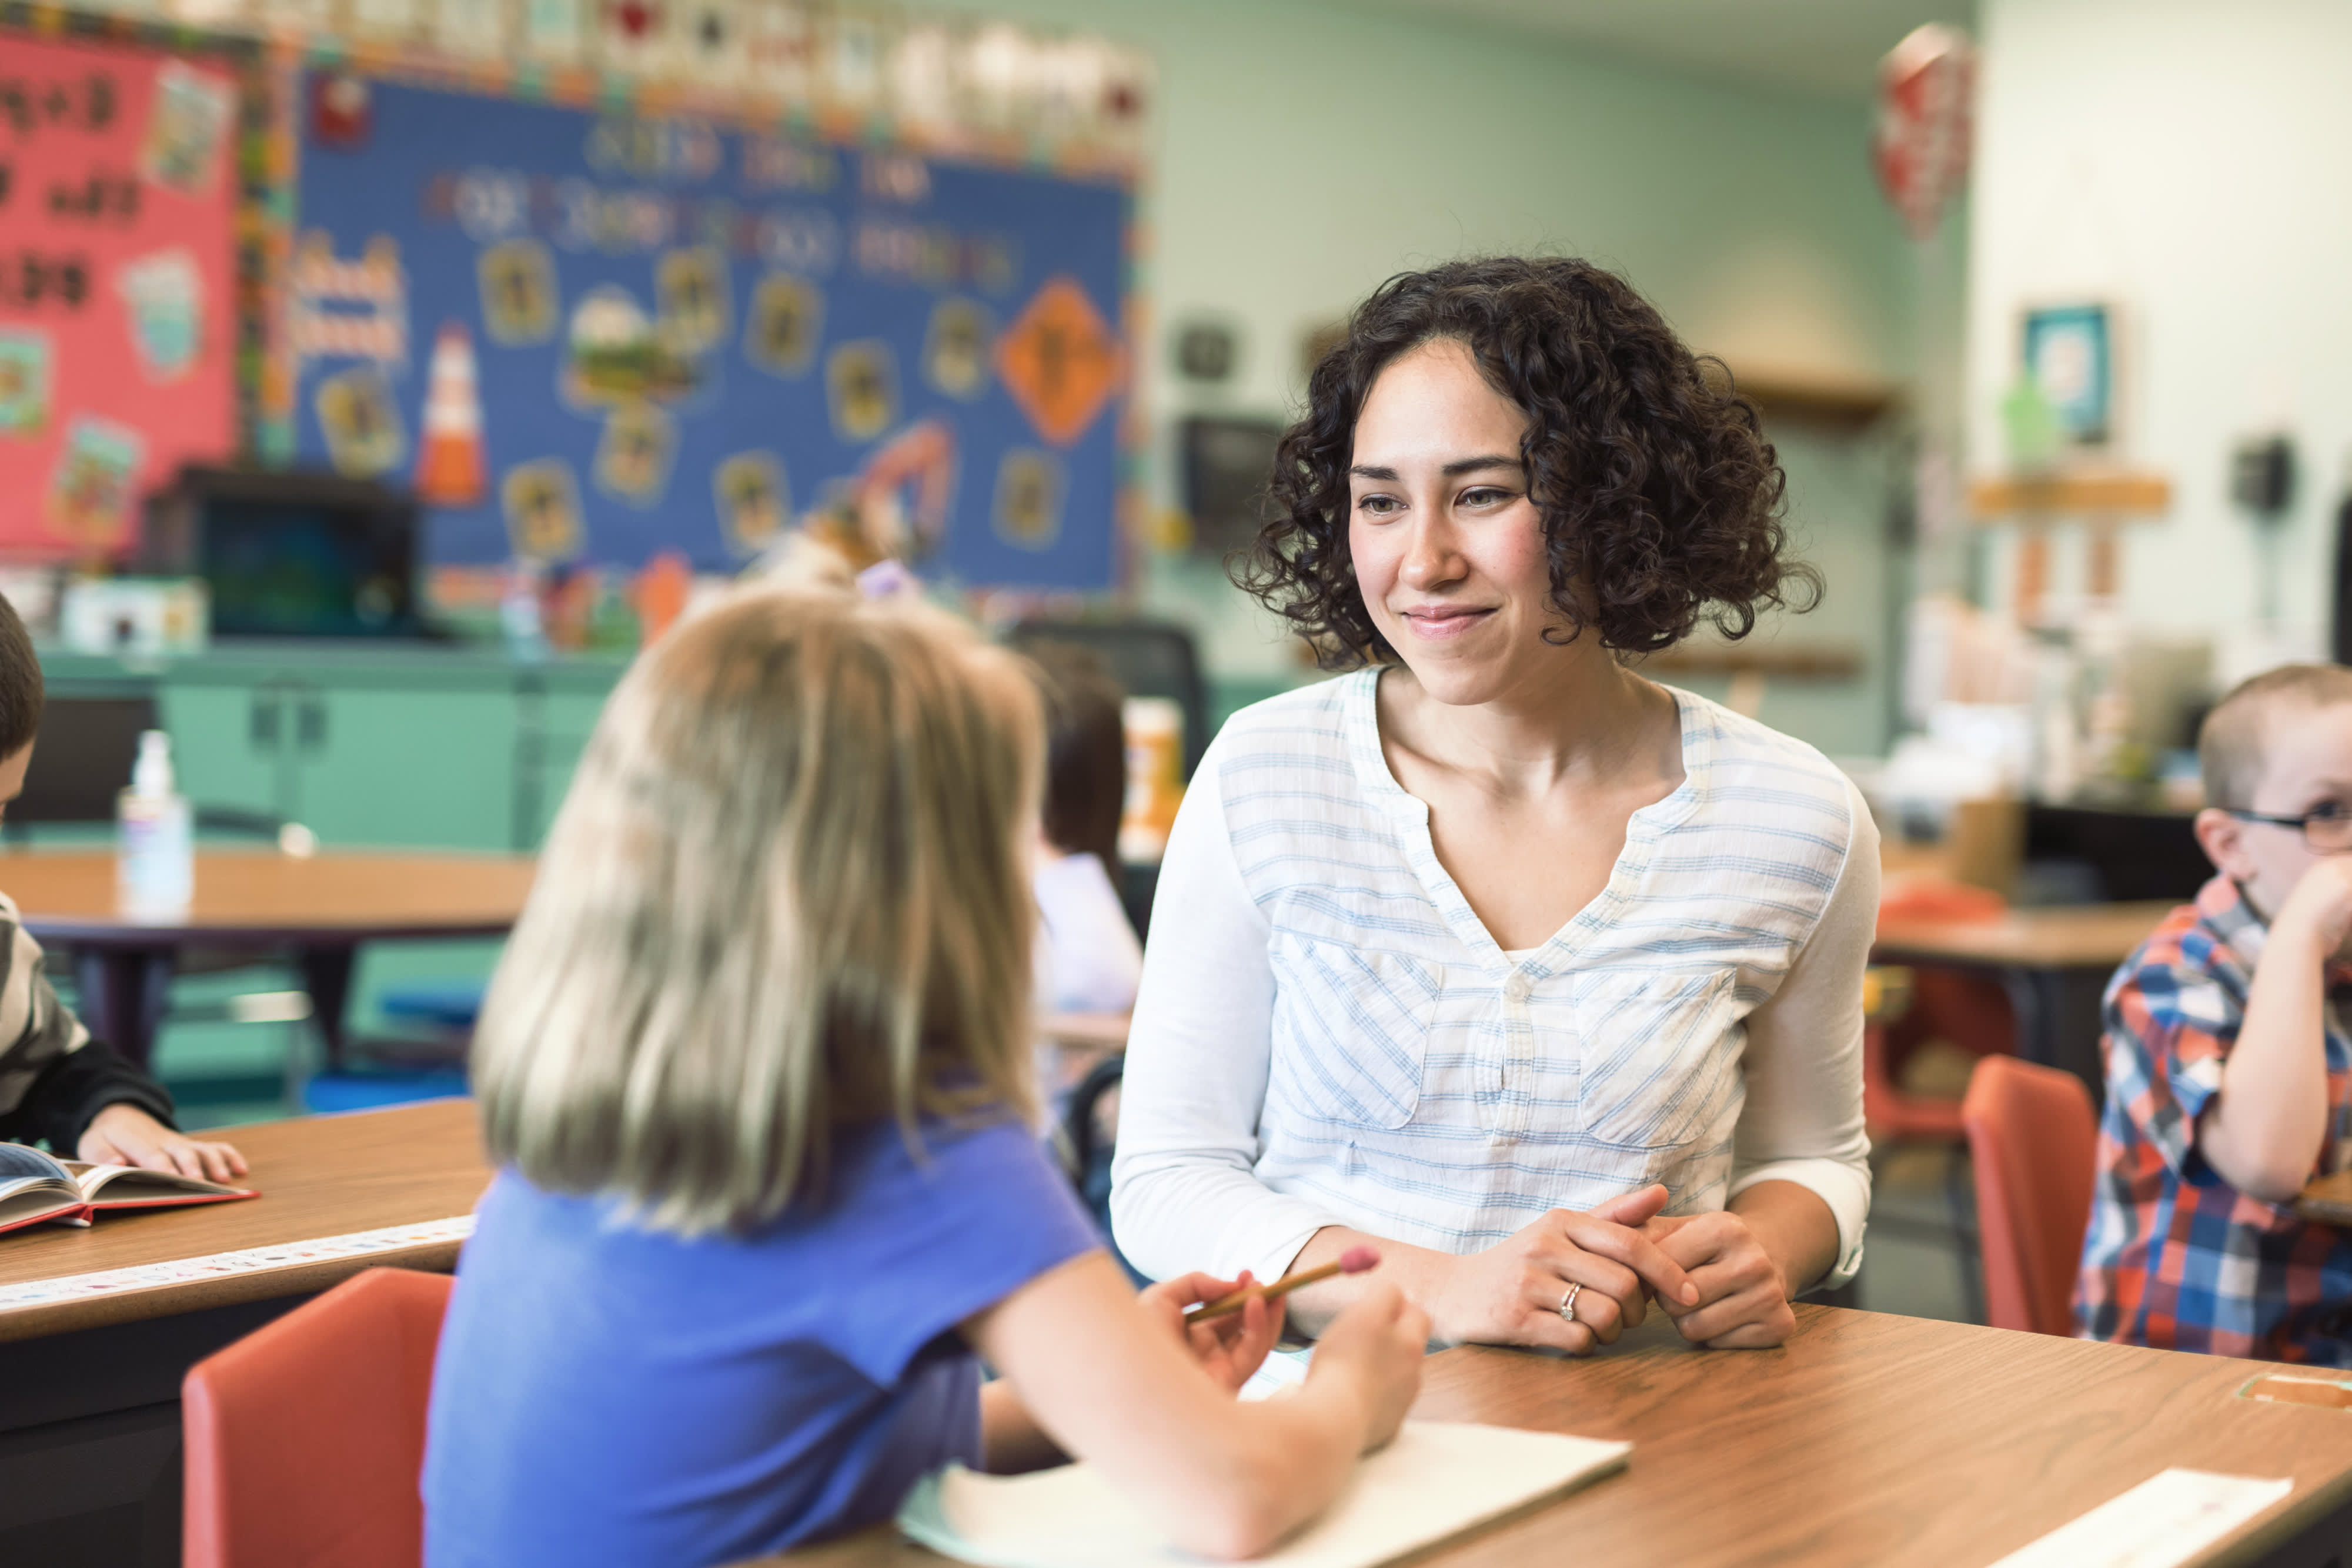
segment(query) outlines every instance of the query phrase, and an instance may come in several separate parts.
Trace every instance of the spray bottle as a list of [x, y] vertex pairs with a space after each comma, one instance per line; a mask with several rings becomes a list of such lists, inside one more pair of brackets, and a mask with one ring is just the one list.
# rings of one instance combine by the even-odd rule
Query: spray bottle
[[131, 784], [118, 795], [118, 900], [123, 914], [135, 920], [162, 920], [184, 913], [192, 899], [194, 880], [192, 816], [189, 801], [176, 791], [168, 735], [151, 729], [142, 733]]

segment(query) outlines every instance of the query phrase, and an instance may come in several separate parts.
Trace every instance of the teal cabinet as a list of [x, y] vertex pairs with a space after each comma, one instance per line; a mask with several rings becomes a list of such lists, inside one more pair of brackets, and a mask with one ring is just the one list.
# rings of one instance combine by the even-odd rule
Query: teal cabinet
[[450, 648], [257, 643], [223, 646], [199, 657], [151, 664], [63, 656], [44, 658], [53, 696], [142, 684], [154, 692], [163, 726], [173, 737], [182, 790], [200, 806], [236, 808], [303, 822], [329, 846], [444, 848], [529, 852], [539, 848], [607, 694], [625, 666], [617, 658], [514, 662], [497, 653]]

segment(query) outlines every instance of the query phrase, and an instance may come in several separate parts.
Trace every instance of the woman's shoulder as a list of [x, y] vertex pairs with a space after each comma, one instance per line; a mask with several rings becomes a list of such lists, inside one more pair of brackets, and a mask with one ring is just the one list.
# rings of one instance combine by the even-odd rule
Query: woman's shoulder
[[1218, 779], [1229, 800], [1253, 778], [1273, 773], [1294, 778], [1301, 769], [1343, 777], [1351, 771], [1351, 709], [1366, 700], [1379, 672], [1366, 670], [1311, 683], [1241, 707], [1220, 727], [1205, 754], [1201, 774]]
[[1359, 695], [1358, 688], [1378, 681], [1378, 669], [1364, 669], [1339, 675], [1317, 679], [1237, 709], [1219, 731], [1220, 741], [1229, 737], [1258, 744], [1295, 740], [1312, 745], [1319, 741], [1337, 747], [1344, 745], [1344, 729], [1349, 701]]
[[1707, 816], [1717, 819], [1786, 821], [1794, 813], [1843, 838], [1853, 833], [1858, 809], [1856, 793], [1843, 771], [1815, 747], [1698, 695], [1670, 686], [1680, 706], [1685, 728], [1685, 760]]

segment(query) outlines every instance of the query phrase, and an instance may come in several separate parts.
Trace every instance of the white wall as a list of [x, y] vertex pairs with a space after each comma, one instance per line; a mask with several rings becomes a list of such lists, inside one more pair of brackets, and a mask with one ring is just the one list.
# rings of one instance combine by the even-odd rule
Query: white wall
[[2125, 559], [2126, 615], [2139, 626], [2243, 640], [2258, 601], [2253, 528], [2228, 500], [2227, 450], [2242, 436], [2282, 424], [2296, 437], [2304, 464], [2300, 496], [2282, 536], [2284, 623], [2291, 636], [2316, 652], [2326, 626], [2333, 521], [2352, 431], [2352, 5], [2329, 0], [1983, 0], [1984, 70], [1972, 214], [1968, 425], [1971, 463], [1987, 470], [2004, 461], [1996, 403], [2016, 374], [2017, 311], [2022, 303], [2075, 298], [2111, 298], [2122, 308], [2127, 456], [2171, 475], [2177, 497], [2169, 518], [2132, 530]]
[[[1622, 269], [1697, 348], [1750, 366], [1827, 375], [1904, 376], [1913, 355], [1909, 256], [1867, 170], [1865, 104], [1694, 79], [1515, 32], [1289, 0], [991, 0], [988, 10], [1027, 21], [1091, 29], [1150, 51], [1159, 65], [1158, 157], [1142, 279], [1156, 318], [1145, 396], [1162, 430], [1182, 413], [1215, 408], [1286, 416], [1301, 389], [1298, 341], [1394, 272], [1466, 254], [1516, 249], [1579, 254]], [[1829, 606], [1789, 635], [1864, 641], [1885, 669], [1878, 539], [1885, 505], [1870, 462], [1791, 436], [1793, 522], [1832, 573]], [[1207, 562], [1154, 562], [1147, 599], [1201, 622], [1214, 670], [1229, 677], [1273, 677], [1292, 667], [1288, 650]], [[1236, 382], [1214, 394], [1183, 384], [1160, 360], [1169, 325], [1198, 313], [1240, 325], [1245, 351]], [[1873, 685], [1786, 691], [1799, 706], [1783, 720], [1832, 749], [1874, 748], [1881, 737]], [[1173, 493], [1164, 441], [1152, 481], [1163, 501]]]

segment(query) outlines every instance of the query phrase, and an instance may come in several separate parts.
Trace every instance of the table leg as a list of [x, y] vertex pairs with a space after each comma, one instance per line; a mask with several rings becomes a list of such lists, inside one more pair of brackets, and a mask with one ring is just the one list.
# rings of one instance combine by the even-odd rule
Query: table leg
[[2085, 1082], [2096, 1105], [2104, 1100], [2103, 995], [2109, 977], [2105, 972], [2071, 969], [2007, 968], [1999, 971], [2016, 1020], [2018, 1055], [2025, 1060], [2072, 1072]]
[[345, 1043], [345, 1015], [356, 951], [352, 946], [306, 946], [299, 950], [297, 960], [312, 1004], [312, 1017], [320, 1030], [329, 1069], [339, 1069], [342, 1064]]
[[142, 1071], [151, 1071], [153, 1046], [165, 1009], [175, 963], [174, 949], [85, 946], [76, 951], [74, 961], [81, 1019], [95, 1037], [105, 1040]]

